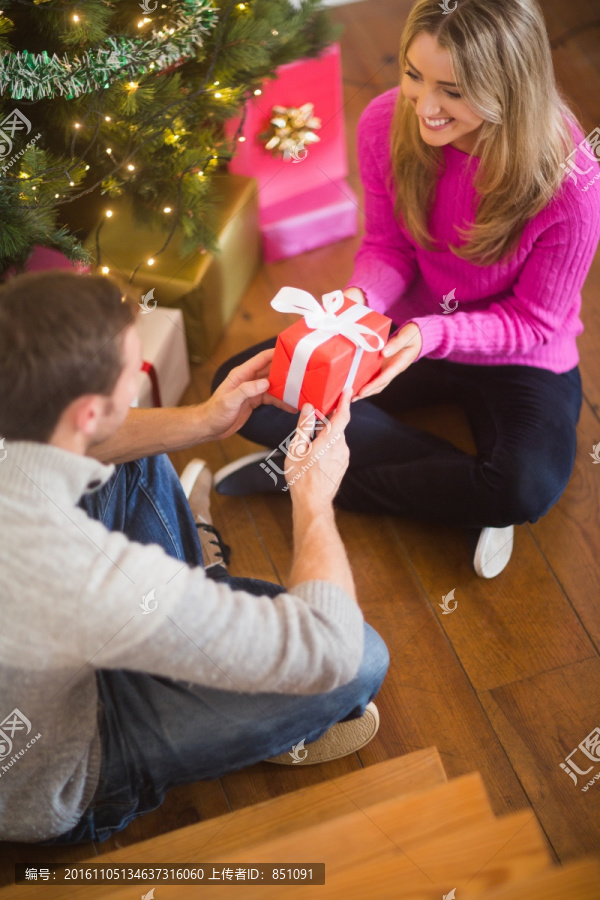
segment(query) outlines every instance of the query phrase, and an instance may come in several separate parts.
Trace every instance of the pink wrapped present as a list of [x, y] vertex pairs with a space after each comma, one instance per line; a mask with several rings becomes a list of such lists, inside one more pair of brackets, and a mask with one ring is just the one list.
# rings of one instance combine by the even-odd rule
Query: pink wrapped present
[[[229, 164], [229, 171], [256, 178], [259, 183], [259, 204], [262, 209], [285, 200], [328, 185], [347, 176], [348, 168], [343, 109], [343, 99], [339, 44], [333, 44], [316, 59], [302, 59], [280, 67], [277, 71], [277, 79], [263, 83], [261, 94], [248, 102], [242, 135], [246, 141], [237, 144], [236, 155]], [[314, 104], [314, 115], [321, 120], [322, 127], [316, 131], [320, 142], [308, 144], [300, 154], [301, 162], [276, 156], [266, 149], [258, 135], [268, 129], [273, 106], [300, 107], [307, 103]], [[230, 138], [234, 135], [240, 122], [239, 118], [227, 122], [227, 133]]]
[[315, 189], [291, 200], [275, 204], [259, 212], [259, 220], [263, 241], [263, 256], [266, 263], [293, 256], [357, 234], [358, 228], [358, 199], [348, 184], [342, 180]]
[[[90, 270], [90, 266], [79, 262], [72, 262], [62, 253], [54, 249], [39, 245], [35, 245], [32, 250], [24, 266], [24, 272], [38, 272], [59, 269], [65, 269], [74, 271], [78, 274], [87, 274]], [[4, 281], [18, 274], [16, 267], [12, 267], [4, 273]]]

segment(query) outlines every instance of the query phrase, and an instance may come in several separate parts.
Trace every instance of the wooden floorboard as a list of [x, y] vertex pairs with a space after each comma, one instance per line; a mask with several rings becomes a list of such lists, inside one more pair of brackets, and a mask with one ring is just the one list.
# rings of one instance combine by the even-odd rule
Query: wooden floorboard
[[[120, 847], [358, 769], [415, 750], [436, 745], [449, 777], [480, 770], [496, 814], [519, 810], [531, 804], [557, 859], [565, 860], [600, 851], [600, 783], [583, 793], [558, 765], [600, 722], [600, 469], [589, 456], [600, 435], [600, 258], [597, 254], [583, 292], [584, 333], [578, 340], [585, 400], [578, 428], [579, 447], [572, 478], [561, 500], [539, 522], [517, 528], [514, 556], [507, 570], [494, 581], [479, 580], [470, 569], [466, 539], [462, 532], [397, 518], [338, 514], [339, 526], [351, 560], [365, 617], [386, 640], [392, 657], [389, 672], [377, 700], [381, 715], [380, 733], [360, 753], [324, 766], [284, 767], [262, 763], [215, 781], [180, 787], [169, 793], [163, 806], [103, 844], [60, 849], [1, 844], [0, 883], [11, 882], [13, 861], [72, 861]], [[320, 294], [346, 284], [359, 241], [358, 237], [294, 258], [261, 267], [221, 342], [204, 365], [192, 367], [193, 381], [182, 402], [193, 403], [207, 399], [216, 367], [233, 354], [276, 333], [294, 320], [274, 312], [268, 302], [286, 283]], [[363, 206], [355, 148], [356, 121], [369, 100], [398, 83], [397, 43], [411, 0], [366, 0], [333, 10], [334, 18], [346, 26], [342, 41], [344, 93], [351, 184]], [[233, 551], [231, 572], [286, 584], [291, 562], [290, 500], [285, 497], [226, 498], [213, 493], [213, 517]], [[568, 37], [569, 31], [600, 18], [595, 0], [542, 0], [559, 84], [581, 118], [586, 132], [600, 125], [600, 28], [592, 25]], [[465, 417], [457, 408], [441, 407], [404, 413], [408, 422], [446, 437], [470, 453], [473, 445]], [[178, 472], [194, 455], [207, 459], [212, 471], [258, 446], [236, 435], [227, 440], [172, 454]], [[438, 604], [453, 587], [459, 604], [454, 614], [444, 616]]]

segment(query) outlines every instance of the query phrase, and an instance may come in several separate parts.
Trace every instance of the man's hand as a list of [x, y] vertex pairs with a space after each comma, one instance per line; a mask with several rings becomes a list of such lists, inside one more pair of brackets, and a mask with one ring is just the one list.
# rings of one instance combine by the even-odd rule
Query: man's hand
[[337, 408], [329, 419], [329, 429], [323, 428], [312, 442], [311, 435], [316, 423], [314, 408], [308, 403], [303, 405], [296, 434], [287, 451], [285, 468], [286, 476], [294, 502], [306, 503], [312, 508], [330, 506], [338, 489], [349, 462], [349, 452], [344, 433], [350, 418], [350, 399], [353, 392], [349, 389], [343, 393]]
[[273, 348], [263, 351], [230, 371], [228, 375], [202, 407], [203, 435], [203, 440], [223, 439], [237, 432], [248, 419], [255, 408], [262, 404], [271, 404], [290, 412], [297, 412], [294, 408], [265, 393], [269, 387], [268, 374], [274, 353]]
[[377, 393], [384, 389], [395, 377], [406, 369], [412, 364], [419, 354], [422, 348], [422, 339], [420, 329], [415, 323], [409, 322], [394, 335], [387, 343], [382, 352], [385, 358], [381, 370], [371, 381], [366, 384], [354, 399], [362, 399]]

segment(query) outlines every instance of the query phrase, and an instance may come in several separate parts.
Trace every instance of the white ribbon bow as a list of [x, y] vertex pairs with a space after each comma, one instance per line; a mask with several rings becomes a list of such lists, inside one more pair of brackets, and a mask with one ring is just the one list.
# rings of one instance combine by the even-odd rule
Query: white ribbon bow
[[[377, 352], [384, 346], [383, 338], [366, 325], [360, 324], [358, 320], [366, 316], [369, 310], [361, 304], [354, 304], [336, 316], [346, 301], [341, 290], [322, 295], [323, 306], [307, 291], [290, 287], [283, 287], [270, 303], [277, 311], [302, 315], [311, 333], [300, 340], [295, 348], [286, 381], [283, 400], [291, 406], [298, 408], [302, 384], [309, 360], [315, 349], [334, 335], [344, 336], [354, 343], [357, 349], [349, 372], [343, 390], [353, 386], [354, 381], [363, 352]], [[370, 341], [375, 338], [375, 345]]]

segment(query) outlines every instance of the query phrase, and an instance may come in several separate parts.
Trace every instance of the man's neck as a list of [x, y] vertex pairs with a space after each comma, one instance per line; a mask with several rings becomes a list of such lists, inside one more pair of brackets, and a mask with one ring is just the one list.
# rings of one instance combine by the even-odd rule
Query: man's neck
[[78, 455], [86, 455], [88, 447], [87, 439], [80, 433], [75, 433], [63, 428], [59, 425], [50, 438], [48, 444]]

